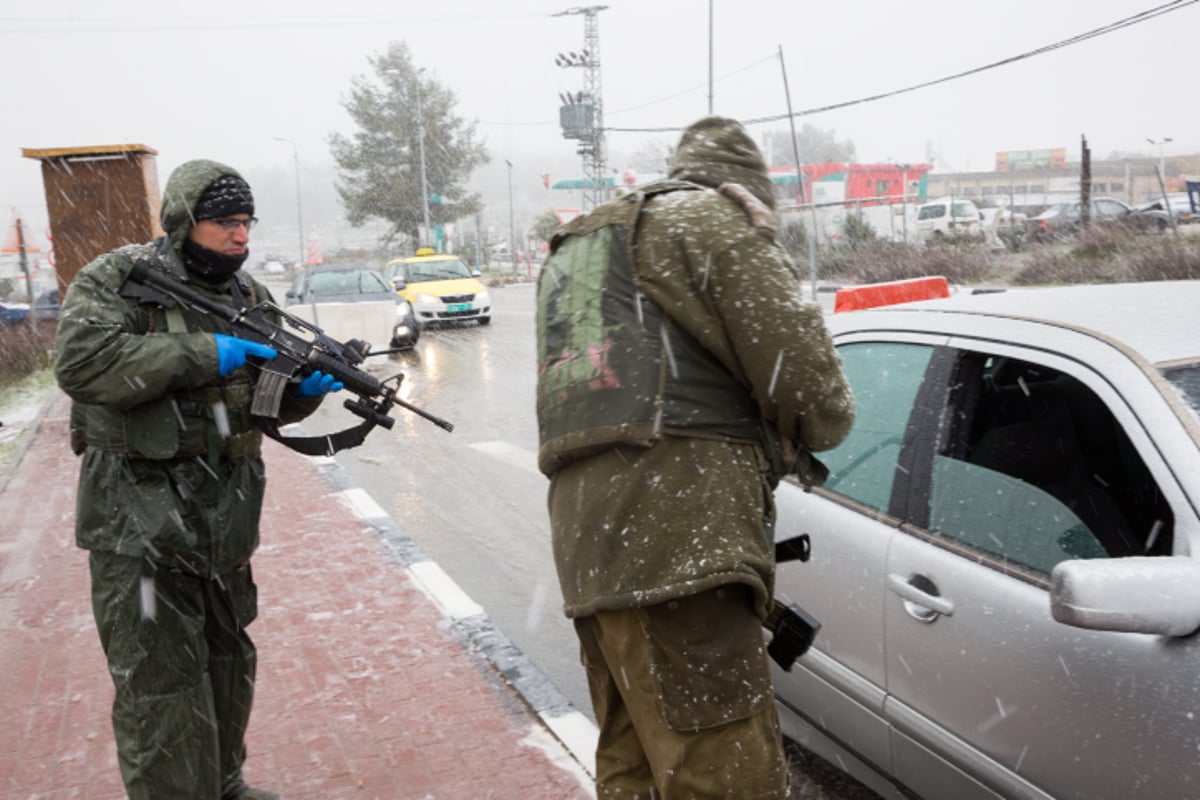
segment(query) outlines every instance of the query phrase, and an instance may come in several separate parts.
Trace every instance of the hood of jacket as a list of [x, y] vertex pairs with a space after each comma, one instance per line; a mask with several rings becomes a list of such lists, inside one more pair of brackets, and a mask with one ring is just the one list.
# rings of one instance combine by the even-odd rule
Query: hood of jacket
[[690, 181], [715, 188], [725, 183], [736, 183], [745, 187], [772, 210], [776, 207], [774, 193], [765, 162], [758, 148], [740, 123], [730, 118], [712, 116], [697, 121], [684, 132], [676, 151], [669, 177], [673, 179]]
[[181, 263], [185, 263], [182, 248], [189, 230], [195, 222], [193, 211], [205, 189], [217, 178], [227, 175], [242, 177], [239, 172], [231, 167], [211, 160], [199, 159], [186, 162], [172, 172], [165, 187], [160, 218], [162, 227]]

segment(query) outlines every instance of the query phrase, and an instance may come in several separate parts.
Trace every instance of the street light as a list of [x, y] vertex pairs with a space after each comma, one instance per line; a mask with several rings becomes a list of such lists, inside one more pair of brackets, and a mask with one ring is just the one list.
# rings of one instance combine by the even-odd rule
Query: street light
[[[431, 218], [430, 214], [425, 151], [425, 130], [423, 117], [420, 81], [420, 75], [426, 70], [420, 67], [416, 72], [415, 86], [419, 152], [423, 218], [426, 237], [432, 238]], [[384, 70], [385, 74], [399, 76], [400, 72], [397, 68]]]
[[1159, 169], [1161, 178], [1165, 183], [1165, 170], [1164, 145], [1173, 141], [1172, 137], [1164, 137], [1157, 140], [1148, 137], [1146, 141], [1153, 146], [1156, 145], [1159, 147]]
[[512, 270], [515, 276], [517, 270], [517, 262], [515, 244], [516, 244], [513, 205], [512, 178], [512, 169], [513, 165], [511, 161], [506, 159], [505, 162], [508, 168], [508, 185], [510, 220], [510, 226], [509, 249], [513, 263]]
[[292, 146], [294, 157], [294, 164], [296, 187], [296, 193], [299, 245], [300, 248], [298, 264], [303, 265], [307, 262], [305, 251], [305, 240], [303, 228], [301, 191], [299, 162], [298, 157], [298, 149], [294, 142], [289, 139], [282, 137], [274, 137], [274, 140], [287, 143]]

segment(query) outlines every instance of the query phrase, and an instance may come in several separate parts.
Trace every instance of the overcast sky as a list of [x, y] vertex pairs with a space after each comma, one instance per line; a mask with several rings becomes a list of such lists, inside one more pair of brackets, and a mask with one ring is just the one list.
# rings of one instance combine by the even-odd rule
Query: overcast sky
[[[582, 89], [582, 70], [555, 67], [555, 53], [584, 46], [584, 15], [552, 16], [578, 6], [554, 0], [440, 0], [423, 5], [409, 0], [257, 0], [240, 3], [182, 3], [165, 0], [42, 0], [36, 3], [5, 3], [0, 15], [5, 111], [0, 130], [0, 201], [35, 220], [44, 210], [39, 163], [21, 157], [21, 149], [138, 142], [157, 149], [160, 183], [178, 163], [200, 156], [224, 161], [244, 170], [275, 168], [290, 176], [294, 151], [275, 136], [295, 142], [304, 175], [329, 169], [328, 133], [354, 131], [341, 104], [353, 76], [369, 74], [368, 56], [382, 53], [391, 41], [406, 41], [417, 64], [458, 95], [460, 116], [474, 120], [493, 157], [492, 178], [511, 160], [514, 189], [521, 198], [534, 195], [547, 171], [556, 179], [579, 175], [574, 143], [560, 138], [557, 93]], [[1064, 147], [1075, 160], [1084, 133], [1098, 158], [1119, 151], [1158, 155], [1160, 149], [1145, 140], [1171, 138], [1165, 154], [1200, 152], [1199, 115], [1191, 89], [1200, 3], [1182, 0], [1175, 11], [1030, 58], [925, 88], [799, 118], [854, 142], [859, 161], [933, 162], [939, 170], [989, 170], [997, 151]], [[713, 109], [745, 121], [787, 112], [778, 52], [781, 45], [795, 110], [814, 109], [904, 89], [1019, 56], [1163, 6], [1166, 0], [1006, 0], [1000, 3], [963, 0], [713, 0]], [[610, 0], [598, 15], [605, 125], [611, 128], [678, 128], [709, 111], [709, 0]], [[612, 132], [609, 151], [630, 154], [652, 138], [677, 139], [678, 133]], [[756, 137], [787, 124], [750, 125]]]

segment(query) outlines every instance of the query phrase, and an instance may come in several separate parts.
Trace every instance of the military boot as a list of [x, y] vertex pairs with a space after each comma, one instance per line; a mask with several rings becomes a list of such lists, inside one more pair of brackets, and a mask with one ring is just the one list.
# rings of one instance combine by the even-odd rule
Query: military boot
[[273, 792], [261, 789], [250, 787], [240, 781], [225, 792], [222, 797], [222, 800], [281, 800], [281, 796]]

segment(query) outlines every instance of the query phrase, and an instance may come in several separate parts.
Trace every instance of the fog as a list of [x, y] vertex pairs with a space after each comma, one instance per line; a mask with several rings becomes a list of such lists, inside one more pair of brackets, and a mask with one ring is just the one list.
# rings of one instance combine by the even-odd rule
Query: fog
[[[459, 116], [474, 121], [493, 158], [471, 180], [487, 204], [482, 224], [507, 232], [510, 176], [517, 229], [551, 208], [579, 208], [580, 197], [543, 188], [543, 174], [553, 181], [582, 175], [574, 142], [561, 138], [558, 94], [583, 88], [583, 70], [556, 67], [556, 53], [583, 49], [585, 17], [558, 0], [447, 0], [422, 6], [372, 0], [333, 4], [302, 0], [265, 0], [248, 5], [203, 6], [146, 1], [49, 0], [35, 5], [7, 5], [0, 22], [7, 106], [0, 137], [0, 200], [30, 221], [37, 238], [45, 235], [45, 210], [39, 163], [21, 156], [21, 149], [139, 142], [157, 150], [160, 186], [175, 165], [200, 156], [224, 161], [248, 174], [259, 202], [255, 248], [296, 250], [296, 159], [298, 155], [304, 225], [331, 247], [372, 241], [377, 229], [352, 230], [341, 218], [327, 138], [332, 131], [355, 132], [342, 104], [354, 76], [369, 76], [368, 58], [398, 40], [410, 45], [415, 63], [457, 94]], [[782, 48], [795, 111], [842, 106], [796, 118], [854, 143], [858, 161], [932, 162], [939, 171], [990, 170], [998, 151], [1063, 147], [1074, 160], [1084, 134], [1097, 158], [1120, 152], [1149, 156], [1200, 152], [1195, 112], [1180, 89], [1200, 15], [1194, 1], [1096, 0], [1083, 5], [1014, 0], [1001, 4], [873, 0], [818, 4], [775, 0], [612, 0], [597, 15], [609, 169], [622, 175], [648, 143], [674, 143], [679, 129], [710, 111], [748, 121], [787, 113], [779, 53]], [[971, 72], [1158, 8], [1166, 13], [996, 68]], [[786, 128], [786, 120], [748, 125], [756, 136]], [[709, 8], [713, 15], [710, 61]]]

